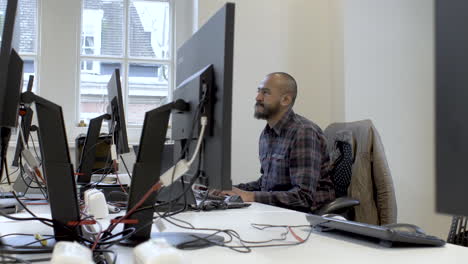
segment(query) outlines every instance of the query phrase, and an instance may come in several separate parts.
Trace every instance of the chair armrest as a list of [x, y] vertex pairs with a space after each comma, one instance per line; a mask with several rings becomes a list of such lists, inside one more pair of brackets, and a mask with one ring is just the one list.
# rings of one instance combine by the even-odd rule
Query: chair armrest
[[361, 203], [357, 200], [349, 197], [339, 197], [333, 201], [328, 203], [324, 205], [315, 212], [314, 213], [318, 215], [320, 215], [336, 213], [341, 210], [345, 209], [349, 209]]

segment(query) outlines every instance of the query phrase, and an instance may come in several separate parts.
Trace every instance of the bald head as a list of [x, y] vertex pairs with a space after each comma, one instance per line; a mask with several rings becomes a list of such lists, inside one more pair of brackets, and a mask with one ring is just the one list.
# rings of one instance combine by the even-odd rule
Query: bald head
[[276, 82], [278, 86], [281, 90], [283, 94], [290, 94], [292, 98], [291, 108], [294, 104], [297, 96], [297, 84], [295, 80], [290, 74], [283, 72], [274, 72], [267, 75], [266, 78], [272, 80], [270, 81]]

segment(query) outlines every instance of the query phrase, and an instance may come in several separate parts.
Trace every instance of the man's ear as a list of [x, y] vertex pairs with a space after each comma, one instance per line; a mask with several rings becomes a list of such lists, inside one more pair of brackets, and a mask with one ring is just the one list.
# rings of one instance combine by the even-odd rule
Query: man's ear
[[292, 96], [290, 94], [287, 94], [283, 95], [280, 101], [280, 104], [283, 106], [287, 106], [291, 105], [292, 101]]

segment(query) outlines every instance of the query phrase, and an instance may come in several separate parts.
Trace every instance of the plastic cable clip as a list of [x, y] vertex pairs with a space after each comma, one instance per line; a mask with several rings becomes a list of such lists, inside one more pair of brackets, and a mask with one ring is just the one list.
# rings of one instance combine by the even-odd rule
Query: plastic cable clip
[[42, 246], [47, 246], [47, 244], [48, 244], [46, 239], [43, 239], [45, 238], [40, 235], [41, 234], [36, 233], [35, 235], [34, 233], [34, 238], [39, 241]]

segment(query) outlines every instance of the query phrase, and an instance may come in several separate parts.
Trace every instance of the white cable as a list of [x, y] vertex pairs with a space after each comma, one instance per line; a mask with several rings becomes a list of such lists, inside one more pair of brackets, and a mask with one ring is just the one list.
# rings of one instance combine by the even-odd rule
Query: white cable
[[189, 168], [198, 155], [201, 145], [201, 143], [203, 140], [205, 129], [207, 125], [207, 118], [206, 116], [202, 116], [201, 119], [201, 126], [202, 126], [200, 134], [198, 140], [197, 145], [192, 157], [188, 163]]
[[186, 159], [182, 159], [160, 176], [160, 180], [164, 185], [168, 186], [173, 183], [173, 180], [178, 178], [185, 174], [185, 173], [189, 171], [191, 165], [195, 160], [198, 155], [204, 135], [207, 124], [207, 117], [202, 115], [201, 120], [201, 126], [202, 126], [195, 151], [191, 159], [188, 163]]
[[26, 141], [24, 137], [23, 130], [22, 126], [20, 126], [19, 133], [21, 140], [21, 142], [23, 149], [29, 148], [26, 143]]

